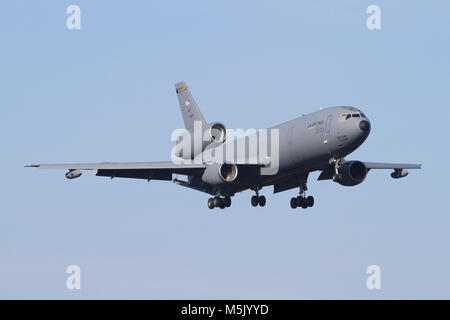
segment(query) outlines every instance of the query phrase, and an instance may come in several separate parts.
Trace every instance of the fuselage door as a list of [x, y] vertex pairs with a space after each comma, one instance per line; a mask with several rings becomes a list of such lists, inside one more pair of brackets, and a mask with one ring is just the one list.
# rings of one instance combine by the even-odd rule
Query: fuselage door
[[284, 157], [286, 157], [287, 161], [285, 162], [287, 166], [291, 167], [291, 166], [295, 165], [298, 157], [298, 152], [299, 152], [298, 148], [294, 147], [294, 144], [298, 145], [299, 142], [297, 137], [295, 137], [295, 133], [297, 129], [295, 126], [289, 126], [287, 130], [287, 150], [284, 151], [283, 156]]
[[330, 134], [331, 130], [331, 127], [332, 115], [328, 115], [326, 120], [325, 127], [325, 132], [326, 134]]
[[287, 138], [288, 144], [290, 145], [292, 144], [293, 134], [294, 127], [290, 126], [288, 129]]

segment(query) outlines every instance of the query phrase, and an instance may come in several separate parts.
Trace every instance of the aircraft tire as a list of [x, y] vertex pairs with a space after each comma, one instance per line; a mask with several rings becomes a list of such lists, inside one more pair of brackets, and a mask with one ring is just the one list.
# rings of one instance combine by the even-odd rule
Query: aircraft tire
[[231, 205], [231, 198], [230, 196], [226, 196], [224, 199], [225, 205], [226, 207], [230, 207]]
[[314, 203], [314, 197], [310, 196], [309, 195], [306, 199], [307, 206], [309, 207], [313, 207]]
[[258, 202], [259, 206], [264, 207], [266, 203], [266, 199], [265, 196], [261, 196], [258, 198]]
[[209, 198], [207, 204], [209, 209], [214, 209], [215, 207], [214, 203], [214, 199], [213, 198]]
[[301, 207], [304, 208], [305, 202], [305, 198], [301, 196], [299, 196], [296, 198], [297, 202], [297, 207]]
[[297, 202], [298, 204], [297, 199], [298, 198], [291, 198], [290, 203], [291, 208], [293, 209], [297, 208]]
[[258, 205], [258, 197], [255, 195], [251, 197], [251, 204], [254, 208], [255, 207]]

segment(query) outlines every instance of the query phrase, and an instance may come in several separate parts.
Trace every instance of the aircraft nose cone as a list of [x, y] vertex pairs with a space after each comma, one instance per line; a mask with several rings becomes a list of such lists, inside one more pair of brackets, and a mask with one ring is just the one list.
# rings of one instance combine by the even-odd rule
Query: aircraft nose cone
[[368, 132], [370, 129], [370, 122], [366, 120], [361, 120], [359, 124], [359, 128], [364, 132]]

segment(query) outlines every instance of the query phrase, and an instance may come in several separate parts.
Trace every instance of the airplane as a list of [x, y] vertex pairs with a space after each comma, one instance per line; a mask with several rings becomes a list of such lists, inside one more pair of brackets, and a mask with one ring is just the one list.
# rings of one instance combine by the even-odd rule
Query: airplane
[[[255, 192], [250, 201], [253, 207], [264, 207], [267, 199], [258, 192], [264, 187], [273, 186], [273, 194], [299, 188], [299, 195], [290, 198], [290, 208], [305, 208], [314, 206], [314, 196], [306, 196], [308, 175], [312, 172], [321, 171], [317, 180], [331, 180], [344, 186], [354, 186], [363, 182], [370, 170], [383, 169], [392, 169], [391, 177], [395, 179], [406, 177], [409, 169], [421, 169], [421, 164], [383, 163], [354, 160], [348, 160], [344, 158], [358, 148], [367, 138], [371, 130], [371, 123], [365, 114], [359, 109], [348, 106], [340, 106], [325, 108], [283, 123], [267, 129], [271, 137], [262, 143], [267, 136], [258, 132], [235, 139], [226, 143], [228, 128], [220, 122], [207, 123], [194, 99], [186, 82], [175, 83], [176, 93], [186, 130], [178, 140], [175, 155], [183, 161], [138, 162], [120, 163], [115, 162], [72, 164], [31, 164], [24, 167], [37, 167], [41, 169], [58, 169], [69, 170], [65, 175], [69, 180], [80, 177], [83, 170], [97, 170], [96, 175], [106, 177], [172, 181], [178, 185], [194, 189], [211, 195], [207, 202], [208, 209], [218, 208], [223, 209], [231, 206], [231, 199], [235, 194], [249, 189]], [[224, 158], [216, 155], [222, 155], [228, 151], [234, 156]], [[179, 180], [178, 175], [186, 176], [188, 180]], [[260, 144], [255, 148], [250, 145], [256, 141]], [[201, 140], [195, 140], [195, 136], [200, 132]], [[273, 169], [268, 174], [265, 170]], [[242, 152], [235, 152], [238, 148]]]

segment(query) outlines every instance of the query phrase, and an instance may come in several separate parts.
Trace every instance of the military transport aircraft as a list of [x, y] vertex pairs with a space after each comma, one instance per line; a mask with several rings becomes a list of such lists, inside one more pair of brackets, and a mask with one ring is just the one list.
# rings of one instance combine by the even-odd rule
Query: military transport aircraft
[[[175, 83], [176, 91], [186, 130], [178, 140], [176, 154], [183, 161], [116, 163], [112, 162], [79, 164], [32, 164], [25, 167], [37, 167], [43, 169], [63, 169], [69, 171], [64, 175], [70, 180], [81, 176], [83, 170], [97, 170], [96, 175], [114, 178], [128, 178], [172, 181], [177, 184], [210, 194], [207, 204], [210, 209], [217, 207], [223, 209], [231, 205], [231, 198], [235, 193], [250, 189], [256, 193], [251, 198], [251, 206], [265, 206], [266, 198], [258, 193], [262, 187], [273, 186], [274, 194], [299, 187], [299, 195], [290, 199], [290, 208], [305, 208], [314, 206], [314, 198], [306, 195], [308, 174], [314, 171], [321, 171], [318, 180], [331, 180], [344, 186], [355, 186], [364, 181], [369, 171], [373, 169], [392, 169], [391, 177], [395, 179], [407, 176], [407, 169], [421, 169], [421, 164], [380, 163], [352, 160], [348, 161], [343, 158], [358, 148], [367, 138], [372, 127], [365, 114], [354, 107], [344, 106], [326, 108], [267, 129], [270, 136], [267, 143], [261, 143], [268, 136], [267, 132], [263, 137], [259, 132], [226, 142], [228, 129], [220, 122], [207, 123], [200, 111], [185, 82]], [[195, 143], [196, 130], [201, 136], [200, 143]], [[178, 180], [178, 175], [187, 176], [187, 180]], [[232, 157], [215, 156], [226, 154], [228, 150]], [[252, 142], [258, 141], [257, 147], [251, 147]]]

